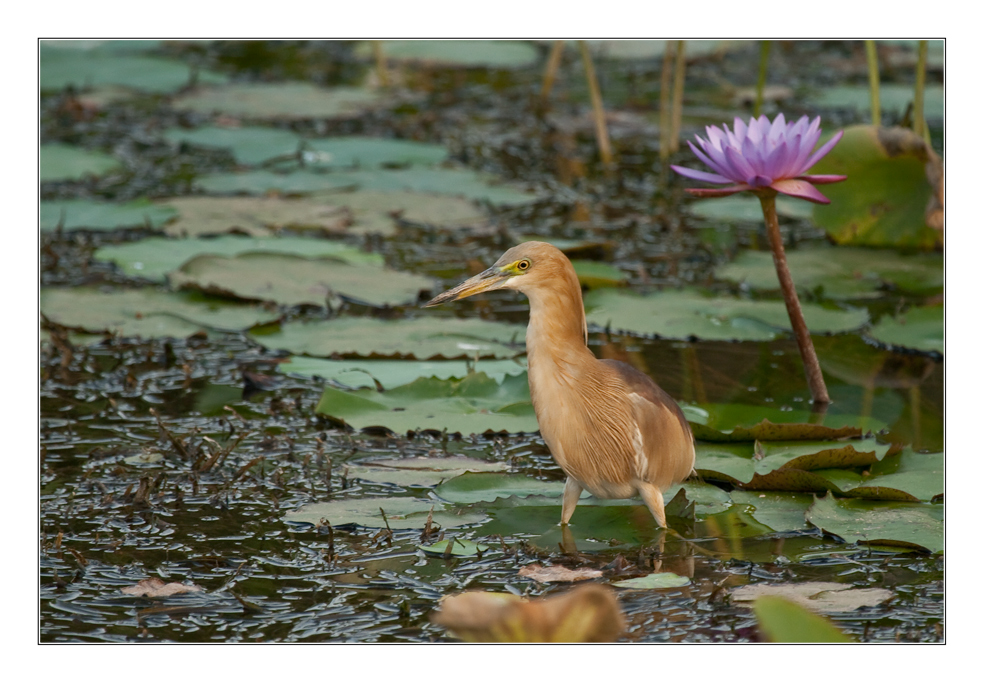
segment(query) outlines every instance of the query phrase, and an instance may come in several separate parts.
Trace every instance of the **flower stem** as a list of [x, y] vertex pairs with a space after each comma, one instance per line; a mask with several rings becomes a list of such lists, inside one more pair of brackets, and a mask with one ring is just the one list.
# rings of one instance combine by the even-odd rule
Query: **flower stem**
[[866, 40], [865, 42], [867, 57], [870, 89], [872, 124], [877, 127], [881, 125], [880, 106], [880, 95], [879, 90], [880, 84], [880, 80], [876, 47], [874, 40]]
[[666, 160], [670, 157], [671, 104], [671, 87], [676, 41], [666, 40], [662, 63], [660, 97], [660, 156], [662, 160]]
[[914, 107], [914, 123], [913, 128], [914, 132], [929, 143], [929, 137], [928, 128], [925, 123], [924, 106], [924, 100], [926, 65], [928, 48], [928, 41], [922, 39], [918, 44], [918, 56], [916, 72], [916, 78], [913, 109]]
[[381, 87], [385, 88], [389, 86], [389, 82], [386, 65], [386, 59], [381, 40], [371, 40], [372, 52], [375, 60], [378, 79]]
[[760, 117], [764, 96], [764, 91], [767, 73], [768, 60], [771, 44], [770, 40], [760, 41], [760, 59], [758, 77], [756, 88], [756, 93], [753, 111], [753, 116]]
[[685, 52], [685, 41], [681, 40], [677, 43], [673, 90], [670, 139], [669, 144], [671, 153], [676, 153], [679, 149], [679, 140], [682, 121], [682, 106], [686, 65]]
[[564, 40], [555, 40], [552, 46], [545, 71], [541, 91], [541, 100], [546, 104], [553, 86], [563, 53], [565, 42]]
[[582, 40], [578, 41], [583, 61], [592, 103], [596, 134], [602, 164], [610, 169], [613, 163], [613, 158], [609, 140], [602, 99], [594, 67], [587, 44]]
[[773, 258], [787, 310], [802, 358], [809, 387], [814, 403], [825, 404], [830, 401], [816, 353], [804, 319], [794, 284], [787, 264], [775, 206], [775, 193], [767, 194], [763, 193], [759, 196], [773, 253]]

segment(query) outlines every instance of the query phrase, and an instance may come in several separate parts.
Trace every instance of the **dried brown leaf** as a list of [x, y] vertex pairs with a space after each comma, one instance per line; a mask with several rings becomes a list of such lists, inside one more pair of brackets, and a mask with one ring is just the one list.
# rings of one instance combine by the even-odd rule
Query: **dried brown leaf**
[[201, 587], [193, 584], [186, 584], [174, 582], [166, 583], [157, 577], [142, 580], [135, 585], [126, 587], [121, 589], [124, 594], [154, 598], [165, 597], [178, 594], [190, 592], [199, 592], [203, 590]]
[[560, 565], [550, 566], [542, 566], [538, 564], [531, 564], [523, 567], [518, 572], [519, 576], [532, 579], [540, 583], [557, 582], [573, 582], [602, 577], [602, 571], [589, 568], [569, 569]]

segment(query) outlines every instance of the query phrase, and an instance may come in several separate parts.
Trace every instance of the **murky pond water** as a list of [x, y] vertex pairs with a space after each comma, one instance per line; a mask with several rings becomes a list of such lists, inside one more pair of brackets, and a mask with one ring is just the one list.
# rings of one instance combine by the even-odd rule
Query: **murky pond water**
[[[851, 543], [807, 525], [797, 531], [766, 531], [738, 505], [673, 525], [673, 534], [660, 533], [642, 505], [578, 509], [572, 524], [577, 547], [559, 542], [559, 507], [526, 509], [520, 526], [499, 509], [492, 523], [467, 524], [457, 533], [489, 546], [476, 557], [439, 557], [421, 551], [422, 531], [285, 523], [284, 514], [311, 503], [336, 499], [431, 495], [427, 487], [378, 483], [349, 476], [349, 465], [366, 459], [457, 454], [506, 465], [509, 472], [556, 483], [564, 478], [537, 434], [399, 435], [347, 430], [315, 411], [326, 381], [277, 371], [283, 352], [262, 346], [262, 337], [215, 333], [176, 339], [61, 337], [58, 330], [41, 334], [40, 631], [44, 641], [441, 641], [450, 637], [428, 619], [441, 597], [470, 588], [536, 596], [567, 591], [565, 584], [542, 584], [518, 576], [518, 569], [534, 562], [601, 569], [606, 583], [662, 569], [692, 579], [685, 588], [619, 591], [629, 641], [722, 642], [760, 639], [751, 610], [729, 598], [730, 589], [744, 584], [819, 581], [892, 590], [889, 602], [831, 615], [838, 626], [858, 640], [932, 642], [943, 640], [944, 555]], [[514, 71], [426, 69], [407, 72], [414, 95], [398, 106], [354, 119], [288, 122], [283, 127], [311, 135], [359, 133], [441, 141], [456, 162], [539, 185], [550, 197], [524, 207], [488, 210], [490, 221], [479, 229], [457, 231], [407, 224], [391, 236], [353, 236], [347, 241], [384, 257], [388, 265], [454, 282], [490, 263], [524, 234], [588, 242], [583, 256], [620, 265], [632, 288], [698, 284], [723, 293], [736, 287], [714, 279], [713, 268], [742, 248], [764, 248], [764, 228], [739, 221], [724, 227], [682, 211], [684, 192], [661, 176], [657, 144], [635, 118], [612, 127], [621, 167], [613, 178], [597, 167], [582, 82], [571, 77], [552, 119], [535, 116], [528, 102], [541, 77], [537, 67]], [[717, 406], [741, 406], [765, 415], [810, 410], [796, 342], [783, 337], [769, 342], [680, 341], [634, 336], [592, 326], [589, 345], [598, 357], [623, 360], [649, 374], [680, 403], [713, 416]], [[96, 197], [118, 200], [190, 194], [194, 176], [235, 166], [224, 153], [164, 144], [154, 132], [172, 124], [199, 124], [198, 116], [173, 111], [167, 98], [145, 95], [86, 116], [74, 115], [64, 92], [42, 96], [42, 139], [112, 148], [129, 161], [127, 174], [41, 184], [43, 200]], [[944, 450], [944, 365], [940, 354], [892, 351], [852, 333], [814, 337], [834, 403], [814, 422], [860, 417], [881, 443], [909, 444], [916, 453]], [[176, 56], [247, 80], [309, 78], [325, 84], [355, 83], [370, 69], [345, 44], [221, 45], [163, 48]], [[146, 230], [55, 232], [42, 236], [42, 285], [150, 285], [92, 257], [97, 246], [145, 238]], [[660, 75], [651, 65], [602, 63], [606, 102], [627, 111], [649, 107]], [[452, 315], [525, 323], [525, 299], [497, 292], [477, 301], [461, 302]], [[697, 62], [688, 74], [697, 93], [724, 79], [753, 83], [755, 59]], [[779, 51], [778, 74], [822, 81], [803, 55], [840, 54], [847, 48], [807, 44]], [[284, 308], [282, 321], [353, 314], [389, 318], [417, 315], [414, 307], [375, 309], [344, 302], [340, 309]], [[136, 598], [120, 591], [148, 577], [197, 585], [204, 590], [163, 598]], [[782, 223], [792, 245], [819, 243], [824, 234], [808, 221], [793, 218]], [[886, 291], [869, 308], [874, 316], [914, 301]], [[830, 109], [824, 124], [852, 123], [856, 113]], [[743, 420], [734, 416], [714, 426], [726, 430]], [[797, 98], [786, 113], [811, 110]]]

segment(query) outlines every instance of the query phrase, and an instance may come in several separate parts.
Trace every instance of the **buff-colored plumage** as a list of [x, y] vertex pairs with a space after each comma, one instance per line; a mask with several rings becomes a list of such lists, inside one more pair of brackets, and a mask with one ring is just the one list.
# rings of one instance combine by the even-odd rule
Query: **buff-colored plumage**
[[662, 492], [691, 474], [695, 460], [693, 437], [678, 405], [647, 376], [622, 362], [596, 359], [586, 345], [587, 330], [580, 285], [569, 259], [554, 246], [540, 242], [526, 242], [506, 251], [493, 267], [427, 303], [433, 305], [504, 287], [519, 290], [530, 299], [530, 320], [526, 336], [530, 392], [543, 439], [568, 477], [563, 500], [562, 523], [568, 523], [583, 488], [601, 498], [641, 497], [661, 526], [666, 526]]

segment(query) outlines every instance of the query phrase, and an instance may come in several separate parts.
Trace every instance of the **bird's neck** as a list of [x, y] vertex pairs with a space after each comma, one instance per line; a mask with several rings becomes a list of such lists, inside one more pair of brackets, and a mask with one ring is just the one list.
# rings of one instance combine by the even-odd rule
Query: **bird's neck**
[[571, 272], [561, 286], [539, 289], [527, 293], [530, 303], [530, 319], [527, 335], [527, 350], [530, 357], [548, 355], [555, 358], [573, 359], [584, 354], [592, 355], [586, 345], [585, 332], [585, 316], [580, 287], [575, 274]]

